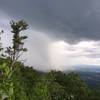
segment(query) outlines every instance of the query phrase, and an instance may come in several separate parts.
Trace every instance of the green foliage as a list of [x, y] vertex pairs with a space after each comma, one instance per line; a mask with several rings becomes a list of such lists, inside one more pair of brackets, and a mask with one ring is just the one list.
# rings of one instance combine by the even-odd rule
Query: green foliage
[[2, 100], [7, 97], [9, 100], [11, 100], [11, 99], [13, 92], [13, 83], [11, 79], [10, 80], [10, 76], [11, 72], [10, 69], [5, 62], [4, 64], [0, 65], [1, 76], [0, 79], [0, 97]]
[[51, 100], [50, 94], [48, 88], [48, 82], [45, 81], [45, 78], [43, 78], [38, 82], [37, 83], [35, 86], [34, 91], [34, 99], [37, 100]]
[[[1, 62], [3, 65], [0, 69], [1, 70], [4, 72], [6, 72], [6, 74], [4, 74], [6, 80], [5, 83], [8, 83], [9, 83], [8, 86], [5, 84], [5, 86], [1, 83], [3, 82], [1, 80], [0, 83], [1, 84], [0, 90], [2, 90], [6, 88], [7, 91], [11, 91], [13, 90], [13, 95], [11, 97], [12, 99], [10, 100], [99, 100], [100, 98], [100, 92], [95, 90], [90, 89], [80, 78], [77, 74], [73, 73], [65, 74], [62, 72], [52, 71], [48, 73], [45, 73], [34, 70], [32, 67], [25, 66], [21, 63], [20, 62], [16, 62], [15, 66], [18, 66], [18, 69], [14, 72], [12, 76], [12, 80], [10, 82], [13, 82], [13, 88], [14, 89], [10, 90], [8, 89], [12, 87], [10, 85], [9, 80], [8, 82], [7, 78], [9, 71], [9, 67], [6, 66], [8, 65], [3, 63], [4, 61], [7, 62], [7, 60], [1, 60]], [[7, 96], [11, 94], [4, 93], [0, 95], [2, 95], [6, 94]], [[2, 80], [2, 76], [0, 79]], [[10, 93], [12, 92], [8, 92]]]

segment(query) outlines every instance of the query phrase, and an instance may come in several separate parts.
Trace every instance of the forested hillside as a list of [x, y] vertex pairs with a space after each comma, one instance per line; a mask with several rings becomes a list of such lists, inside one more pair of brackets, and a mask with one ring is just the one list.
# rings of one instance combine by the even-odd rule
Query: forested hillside
[[[14, 92], [11, 100], [99, 100], [100, 98], [100, 92], [96, 90], [94, 90], [90, 88], [82, 81], [78, 75], [79, 74], [74, 73], [64, 74], [63, 72], [57, 71], [53, 71], [46, 73], [45, 73], [35, 70], [31, 67], [25, 66], [21, 63], [18, 63], [17, 61], [16, 66], [18, 66], [18, 70], [11, 76], [13, 76], [12, 78], [14, 85], [13, 83], [14, 88], [13, 92]], [[2, 61], [1, 59], [0, 61]]]

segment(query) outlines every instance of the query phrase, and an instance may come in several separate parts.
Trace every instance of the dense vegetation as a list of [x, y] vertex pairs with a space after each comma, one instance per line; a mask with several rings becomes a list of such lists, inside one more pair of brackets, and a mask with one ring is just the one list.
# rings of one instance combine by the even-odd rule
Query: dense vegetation
[[[24, 22], [22, 21], [16, 22], [12, 21], [11, 23], [12, 33], [14, 34], [13, 37], [13, 43], [12, 47], [7, 47], [4, 54], [1, 54], [0, 61], [0, 100], [100, 100], [100, 92], [96, 90], [94, 90], [88, 87], [80, 78], [77, 73], [68, 73], [68, 74], [58, 71], [51, 71], [47, 73], [46, 73], [33, 69], [33, 67], [25, 66], [22, 62], [18, 60], [22, 53], [26, 51], [27, 51], [27, 49], [23, 47], [24, 43], [23, 40], [24, 40], [28, 37], [24, 36], [20, 36], [20, 32], [26, 30], [28, 25]], [[2, 46], [1, 49], [2, 50], [3, 50]]]
[[63, 72], [58, 71], [53, 71], [46, 73], [45, 73], [38, 71], [35, 70], [31, 67], [25, 66], [21, 63], [16, 63], [16, 67], [17, 66], [19, 67], [17, 71], [12, 75], [13, 77], [14, 88], [14, 92], [12, 98], [12, 100], [100, 100], [100, 92], [96, 90], [91, 89], [81, 80], [79, 76], [75, 73], [64, 74]]

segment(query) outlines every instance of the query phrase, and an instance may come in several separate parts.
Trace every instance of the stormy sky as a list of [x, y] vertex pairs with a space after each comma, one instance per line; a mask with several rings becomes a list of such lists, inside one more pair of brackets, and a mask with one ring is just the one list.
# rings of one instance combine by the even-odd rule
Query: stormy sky
[[11, 44], [11, 38], [12, 34], [10, 33], [10, 29], [9, 22], [12, 20], [19, 20], [23, 19], [29, 24], [30, 28], [30, 29], [26, 31], [27, 36], [28, 34], [28, 39], [25, 46], [28, 48], [28, 52], [25, 55], [26, 61], [27, 59], [26, 64], [33, 66], [38, 69], [43, 70], [53, 69], [62, 70], [73, 69], [75, 68], [71, 66], [78, 65], [100, 65], [100, 0], [0, 0], [0, 29], [4, 29], [5, 33], [6, 34], [2, 35], [3, 39], [2, 39], [4, 46], [7, 46]]

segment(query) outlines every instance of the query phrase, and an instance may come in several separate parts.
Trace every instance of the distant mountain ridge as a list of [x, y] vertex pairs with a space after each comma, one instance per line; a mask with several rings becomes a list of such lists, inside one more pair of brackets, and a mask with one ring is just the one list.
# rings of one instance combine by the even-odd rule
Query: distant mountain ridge
[[77, 73], [84, 82], [90, 87], [100, 89], [100, 66], [96, 65], [77, 65], [72, 67], [75, 68], [73, 70], [65, 71], [63, 72], [67, 74], [68, 73], [73, 72]]
[[100, 73], [100, 66], [96, 65], [77, 65], [79, 66], [74, 66], [74, 71], [89, 72], [93, 72]]
[[87, 83], [88, 85], [89, 86], [95, 88], [100, 88], [100, 66], [90, 65], [83, 65], [79, 66], [77, 66], [73, 67], [75, 68], [74, 72], [78, 73], [81, 79]]

